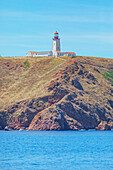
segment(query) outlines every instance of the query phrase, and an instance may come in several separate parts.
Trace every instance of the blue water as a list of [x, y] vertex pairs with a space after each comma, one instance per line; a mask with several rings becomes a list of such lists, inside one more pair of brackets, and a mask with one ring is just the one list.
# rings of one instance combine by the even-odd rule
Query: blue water
[[109, 170], [113, 169], [113, 131], [55, 131], [51, 132], [45, 131], [38, 132], [40, 131], [0, 131], [0, 170], [34, 170], [41, 169], [41, 170], [45, 169], [50, 170], [54, 169], [63, 170], [71, 169], [82, 170]]

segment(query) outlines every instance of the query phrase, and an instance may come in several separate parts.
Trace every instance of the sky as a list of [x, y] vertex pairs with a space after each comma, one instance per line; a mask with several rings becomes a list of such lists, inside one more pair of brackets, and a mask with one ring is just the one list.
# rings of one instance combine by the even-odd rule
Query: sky
[[113, 58], [113, 0], [0, 0], [0, 56], [25, 56], [28, 51], [48, 51], [52, 50], [52, 40], [55, 31], [58, 31], [59, 35], [61, 39], [61, 51], [75, 51], [76, 55], [87, 56], [104, 57], [109, 58]]

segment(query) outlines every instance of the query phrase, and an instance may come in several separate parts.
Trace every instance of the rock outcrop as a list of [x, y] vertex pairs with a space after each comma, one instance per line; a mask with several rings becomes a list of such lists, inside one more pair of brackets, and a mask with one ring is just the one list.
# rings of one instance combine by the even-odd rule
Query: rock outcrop
[[[108, 123], [109, 121], [113, 121], [113, 115], [109, 112], [107, 112], [106, 108], [99, 105], [98, 102], [91, 104], [79, 98], [79, 96], [83, 96], [87, 95], [88, 92], [84, 90], [81, 83], [79, 82], [80, 78], [85, 80], [87, 83], [89, 79], [90, 80], [89, 84], [95, 84], [99, 85], [98, 81], [97, 80], [94, 76], [94, 75], [88, 72], [83, 66], [78, 63], [74, 62], [70, 62], [65, 68], [54, 75], [55, 79], [51, 81], [50, 85], [48, 87], [48, 91], [52, 91], [52, 106], [50, 106], [46, 109], [36, 115], [32, 121], [28, 129], [31, 130], [77, 130], [84, 129], [89, 130], [87, 129], [105, 130], [109, 130], [112, 128]], [[62, 96], [59, 100], [55, 100], [55, 96], [58, 99], [59, 99], [57, 92], [58, 92], [61, 88], [64, 93], [60, 92], [60, 96]], [[72, 90], [70, 90], [69, 86], [72, 86]], [[108, 100], [108, 101], [112, 106], [112, 102]]]
[[[101, 67], [92, 63], [88, 62], [79, 62], [83, 59], [77, 61], [76, 57], [75, 59], [65, 62], [61, 69], [60, 69], [53, 75], [52, 79], [46, 86], [47, 95], [43, 95], [42, 97], [28, 99], [18, 102], [13, 105], [11, 105], [4, 109], [0, 110], [0, 129], [4, 129], [7, 125], [11, 129], [18, 129], [23, 128], [21, 129], [36, 130], [78, 130], [82, 129], [89, 130], [87, 129], [105, 130], [109, 130], [113, 129], [113, 91], [112, 84], [102, 76], [101, 72], [102, 72], [104, 68], [103, 64]], [[9, 67], [8, 61], [4, 67]], [[18, 69], [18, 65], [13, 68]]]

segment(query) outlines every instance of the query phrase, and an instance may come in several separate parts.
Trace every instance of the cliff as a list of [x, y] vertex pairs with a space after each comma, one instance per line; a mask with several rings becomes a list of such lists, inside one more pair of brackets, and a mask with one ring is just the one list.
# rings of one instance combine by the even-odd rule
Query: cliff
[[2, 130], [6, 126], [12, 129], [20, 129], [20, 128], [32, 130], [75, 130], [86, 129], [109, 130], [113, 129], [113, 85], [112, 87], [113, 79], [113, 59], [98, 58], [94, 57], [77, 56], [72, 58], [70, 57], [64, 57], [56, 58], [52, 57], [36, 58], [27, 58], [23, 57], [19, 58], [0, 58], [0, 127]]

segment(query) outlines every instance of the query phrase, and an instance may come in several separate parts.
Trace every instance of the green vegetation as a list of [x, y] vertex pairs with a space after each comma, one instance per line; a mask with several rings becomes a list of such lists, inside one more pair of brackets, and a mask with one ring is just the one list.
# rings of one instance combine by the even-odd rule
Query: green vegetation
[[102, 74], [104, 77], [105, 78], [111, 82], [113, 83], [113, 70], [110, 70], [107, 72], [102, 73]]
[[13, 117], [17, 116], [21, 113], [18, 111], [16, 112], [11, 116]]
[[30, 67], [30, 64], [27, 59], [24, 63], [24, 66], [29, 67]]
[[29, 110], [29, 108], [26, 108], [26, 112], [30, 111]]

